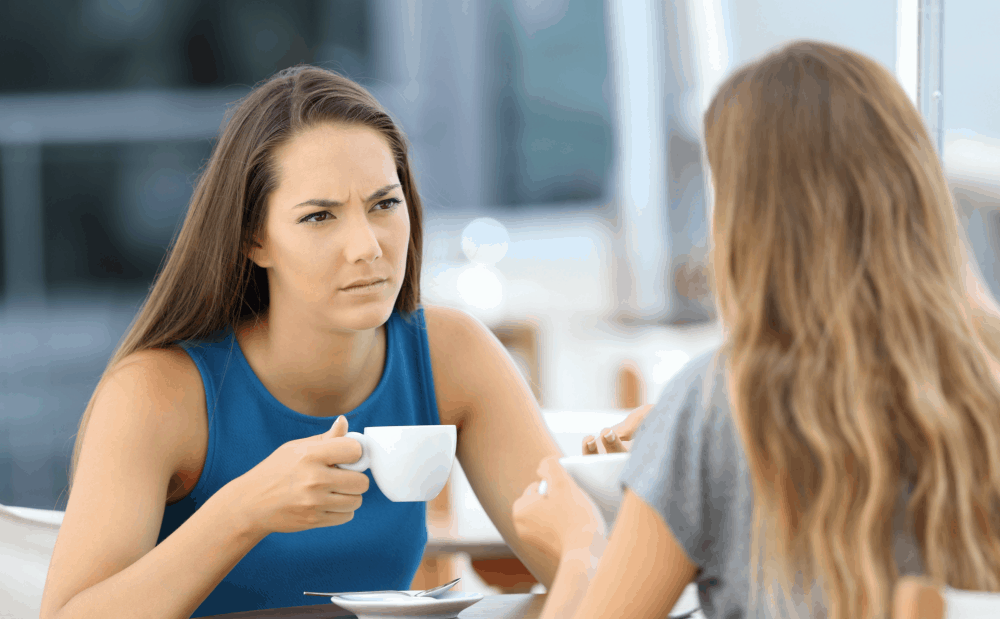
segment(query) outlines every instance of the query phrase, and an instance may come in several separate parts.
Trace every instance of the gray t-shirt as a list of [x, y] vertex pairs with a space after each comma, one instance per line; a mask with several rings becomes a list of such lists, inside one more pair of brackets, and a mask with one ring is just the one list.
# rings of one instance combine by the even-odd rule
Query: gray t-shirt
[[[700, 568], [696, 576], [702, 612], [709, 619], [771, 618], [784, 616], [759, 592], [762, 604], [748, 613], [752, 519], [752, 488], [748, 465], [732, 417], [725, 381], [725, 364], [722, 356], [716, 361], [714, 349], [689, 362], [666, 386], [660, 399], [637, 431], [621, 483], [659, 513], [691, 561]], [[920, 556], [912, 537], [904, 532], [903, 509], [898, 509], [894, 550], [901, 573], [922, 573]], [[792, 595], [801, 616], [823, 616], [822, 608], [815, 608], [809, 614], [799, 595]], [[901, 506], [905, 504], [906, 492], [901, 492]]]

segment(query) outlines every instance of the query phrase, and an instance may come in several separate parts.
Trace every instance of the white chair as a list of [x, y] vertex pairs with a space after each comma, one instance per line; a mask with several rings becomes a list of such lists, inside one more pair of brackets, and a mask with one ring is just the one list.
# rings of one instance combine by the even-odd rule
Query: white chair
[[952, 589], [947, 587], [941, 589], [927, 579], [909, 576], [900, 579], [894, 592], [893, 619], [992, 619], [1000, 616], [1000, 593], [987, 593]]
[[59, 528], [62, 522], [63, 512], [19, 507], [0, 506], [0, 619], [37, 619], [47, 572]]

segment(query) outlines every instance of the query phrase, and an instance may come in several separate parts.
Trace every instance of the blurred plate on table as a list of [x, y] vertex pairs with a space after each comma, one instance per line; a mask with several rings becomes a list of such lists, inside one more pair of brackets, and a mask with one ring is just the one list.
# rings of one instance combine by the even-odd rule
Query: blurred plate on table
[[355, 594], [331, 597], [332, 603], [356, 615], [360, 619], [371, 619], [391, 617], [395, 619], [453, 619], [464, 609], [482, 600], [484, 596], [480, 593], [449, 591], [435, 598], [424, 597], [416, 598], [390, 594]]

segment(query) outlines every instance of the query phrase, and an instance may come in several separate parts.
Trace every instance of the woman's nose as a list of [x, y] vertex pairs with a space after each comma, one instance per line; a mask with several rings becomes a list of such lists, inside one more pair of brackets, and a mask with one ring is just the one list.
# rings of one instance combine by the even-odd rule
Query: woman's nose
[[345, 248], [345, 257], [348, 263], [365, 262], [370, 263], [382, 256], [381, 247], [374, 230], [367, 218], [352, 218], [353, 224], [347, 232], [347, 238]]

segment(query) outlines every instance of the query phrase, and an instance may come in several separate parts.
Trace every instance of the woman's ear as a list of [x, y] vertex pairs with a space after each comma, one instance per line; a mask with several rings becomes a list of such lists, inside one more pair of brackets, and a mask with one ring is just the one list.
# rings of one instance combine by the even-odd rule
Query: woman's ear
[[259, 239], [254, 239], [245, 252], [248, 258], [258, 266], [265, 269], [271, 266], [270, 257], [266, 247], [266, 243], [262, 243]]

